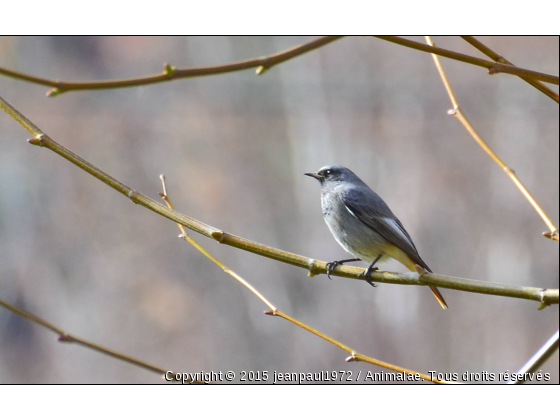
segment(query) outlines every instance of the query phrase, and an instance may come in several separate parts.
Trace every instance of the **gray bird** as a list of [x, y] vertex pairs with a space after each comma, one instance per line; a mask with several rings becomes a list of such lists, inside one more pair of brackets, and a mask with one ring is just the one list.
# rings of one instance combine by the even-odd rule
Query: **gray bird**
[[[432, 272], [420, 256], [410, 236], [401, 223], [389, 208], [385, 202], [348, 168], [337, 165], [323, 167], [316, 173], [306, 173], [305, 175], [315, 178], [321, 183], [321, 202], [324, 219], [334, 237], [342, 247], [357, 258], [330, 262], [327, 266], [327, 273], [330, 278], [330, 272], [340, 265], [346, 262], [361, 260], [370, 264], [365, 273], [366, 280], [372, 285], [371, 272], [378, 269], [373, 266], [378, 262], [392, 258], [398, 261], [412, 271], [417, 271], [416, 264], [426, 271]], [[444, 310], [448, 307], [443, 297], [435, 286], [429, 287]]]

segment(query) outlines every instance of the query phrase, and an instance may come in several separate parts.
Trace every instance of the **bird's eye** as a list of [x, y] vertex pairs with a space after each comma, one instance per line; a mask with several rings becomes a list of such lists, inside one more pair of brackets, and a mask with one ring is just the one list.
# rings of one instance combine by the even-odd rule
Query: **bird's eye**
[[333, 172], [331, 170], [327, 170], [326, 169], [325, 174], [329, 175]]

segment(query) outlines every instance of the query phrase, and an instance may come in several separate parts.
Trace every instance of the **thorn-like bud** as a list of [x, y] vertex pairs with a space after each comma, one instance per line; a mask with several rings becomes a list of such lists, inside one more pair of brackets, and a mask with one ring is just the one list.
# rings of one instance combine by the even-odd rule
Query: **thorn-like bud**
[[215, 231], [211, 232], [211, 237], [217, 241], [221, 243], [223, 240], [224, 232], [220, 231]]
[[543, 232], [542, 235], [550, 239], [554, 240], [559, 241], [559, 233], [556, 229], [556, 231], [550, 232]]
[[61, 94], [62, 92], [57, 88], [53, 88], [47, 92], [46, 95], [47, 97], [51, 97], [52, 98], [57, 96]]
[[344, 360], [347, 362], [352, 362], [356, 360], [356, 355], [355, 351], [352, 351], [352, 352], [351, 356], [348, 357]]
[[263, 314], [267, 315], [274, 316], [274, 312], [272, 310], [268, 310], [263, 312], [265, 313]]
[[448, 115], [452, 116], [456, 115], [457, 111], [456, 109], [449, 109], [447, 112]]
[[540, 300], [541, 302], [538, 308], [538, 310], [541, 310], [549, 306], [547, 302], [546, 301], [546, 296], [545, 294], [547, 290], [548, 289], [544, 288], [540, 291]]
[[40, 138], [32, 138], [27, 140], [31, 145], [38, 146], [42, 146]]
[[488, 67], [488, 74], [490, 74], [490, 75], [499, 73], [499, 70], [494, 67], [490, 67], [489, 69]]
[[256, 70], [256, 74], [260, 76], [261, 75], [265, 74], [269, 69], [267, 67], [260, 65]]
[[319, 273], [317, 268], [316, 265], [316, 260], [314, 259], [309, 259], [308, 266], [309, 270], [307, 274], [309, 278], [310, 277], [313, 277], [321, 273]]
[[172, 76], [175, 70], [175, 67], [167, 63], [164, 63], [164, 71], [168, 76]]

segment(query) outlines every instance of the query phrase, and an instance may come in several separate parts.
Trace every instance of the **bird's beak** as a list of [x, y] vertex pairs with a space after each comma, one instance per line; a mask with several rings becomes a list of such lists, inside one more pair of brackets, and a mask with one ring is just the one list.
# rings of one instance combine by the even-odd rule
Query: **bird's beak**
[[306, 173], [303, 175], [309, 176], [318, 180], [322, 180], [323, 178], [322, 176], [316, 173]]

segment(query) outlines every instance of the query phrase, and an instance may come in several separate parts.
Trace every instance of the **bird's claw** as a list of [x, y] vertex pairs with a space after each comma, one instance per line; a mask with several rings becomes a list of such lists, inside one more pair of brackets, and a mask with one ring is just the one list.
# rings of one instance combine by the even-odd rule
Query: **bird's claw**
[[327, 273], [326, 271], [327, 276], [331, 281], [332, 279], [330, 276], [331, 272], [338, 266], [342, 264], [340, 261], [333, 261], [326, 264]]
[[353, 258], [355, 259], [350, 259], [338, 260], [330, 262], [326, 264], [327, 273], [328, 278], [332, 280], [331, 276], [330, 275], [334, 269], [335, 270], [338, 266], [348, 262], [361, 261], [359, 258]]
[[373, 282], [371, 275], [372, 272], [378, 271], [378, 269], [377, 267], [373, 267], [369, 266], [365, 271], [361, 273], [358, 277], [363, 277], [367, 283], [371, 285], [373, 287], [377, 287]]

